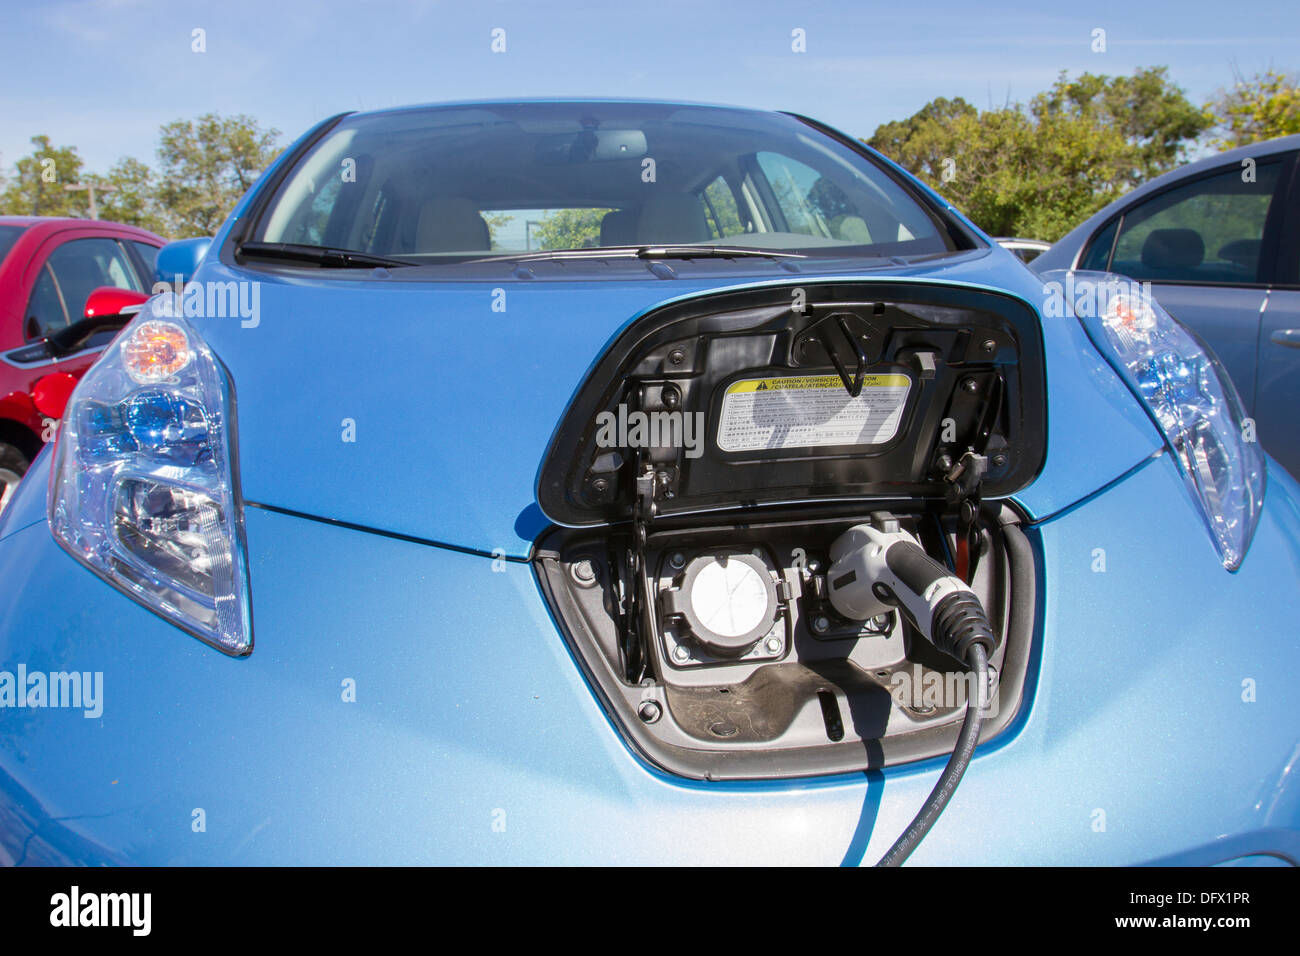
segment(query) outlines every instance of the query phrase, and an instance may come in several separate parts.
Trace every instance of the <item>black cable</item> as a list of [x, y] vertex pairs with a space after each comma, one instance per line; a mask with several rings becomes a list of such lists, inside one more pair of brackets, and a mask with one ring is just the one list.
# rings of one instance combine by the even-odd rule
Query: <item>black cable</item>
[[899, 866], [906, 860], [932, 827], [947, 805], [970, 762], [978, 740], [983, 717], [983, 711], [988, 692], [988, 659], [985, 645], [973, 642], [968, 651], [968, 662], [976, 676], [976, 693], [968, 696], [966, 715], [960, 730], [956, 746], [942, 774], [920, 810], [904, 832], [876, 865], [880, 867]]

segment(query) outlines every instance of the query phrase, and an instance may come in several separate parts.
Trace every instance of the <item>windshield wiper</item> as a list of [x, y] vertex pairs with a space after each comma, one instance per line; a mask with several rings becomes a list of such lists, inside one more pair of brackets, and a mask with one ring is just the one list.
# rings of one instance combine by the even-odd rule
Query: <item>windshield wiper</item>
[[664, 245], [666, 246], [643, 246], [637, 249], [636, 254], [639, 258], [648, 259], [740, 258], [807, 258], [804, 254], [783, 252], [749, 247], [727, 246]]
[[236, 255], [254, 256], [258, 258], [313, 263], [326, 268], [361, 268], [414, 266], [418, 263], [407, 260], [374, 255], [363, 252], [303, 244], [250, 241], [246, 241], [237, 246]]
[[782, 252], [757, 248], [704, 245], [677, 244], [673, 245], [610, 246], [585, 249], [569, 249], [498, 255], [461, 261], [473, 263], [606, 258], [630, 258], [653, 259], [756, 258], [782, 259], [793, 258], [808, 258], [803, 254]]

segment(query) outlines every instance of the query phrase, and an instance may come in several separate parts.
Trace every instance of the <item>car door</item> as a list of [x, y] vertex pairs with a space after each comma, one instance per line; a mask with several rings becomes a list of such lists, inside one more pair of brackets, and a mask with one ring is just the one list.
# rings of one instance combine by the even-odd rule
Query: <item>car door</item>
[[[139, 274], [140, 269], [120, 239], [82, 229], [66, 235], [57, 235], [42, 247], [29, 265], [27, 280], [30, 289], [23, 313], [23, 332], [28, 341], [36, 341], [83, 318], [85, 302], [93, 288], [109, 286], [147, 292], [147, 286]], [[27, 374], [26, 388], [30, 394], [42, 380], [53, 383], [51, 376], [63, 375], [78, 378], [97, 358], [97, 350], [87, 349], [58, 361], [46, 361], [23, 367]]]
[[1288, 190], [1282, 202], [1283, 213], [1277, 246], [1275, 275], [1263, 307], [1258, 345], [1259, 356], [1254, 417], [1257, 423], [1258, 436], [1265, 448], [1294, 476], [1300, 479], [1300, 159], [1293, 163]]
[[[1290, 170], [1291, 155], [1279, 154], [1219, 167], [1145, 197], [1100, 230], [1083, 257], [1091, 264], [1108, 260], [1110, 270], [1150, 284], [1156, 299], [1174, 316], [1204, 339], [1226, 367], [1248, 412], [1253, 415], [1260, 316], [1265, 300], [1279, 205], [1275, 199]], [[1105, 243], [1111, 243], [1109, 255], [1104, 254]]]
[[106, 286], [142, 291], [146, 288], [139, 275], [140, 268], [120, 241], [106, 235], [82, 235], [41, 250], [46, 255], [39, 264], [24, 316], [24, 333], [29, 340], [43, 337], [82, 318], [86, 300], [95, 288]]

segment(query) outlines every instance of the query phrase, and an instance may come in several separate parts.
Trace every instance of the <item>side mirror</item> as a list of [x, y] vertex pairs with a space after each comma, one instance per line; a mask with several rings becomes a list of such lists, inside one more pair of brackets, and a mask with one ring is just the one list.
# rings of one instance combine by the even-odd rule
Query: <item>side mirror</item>
[[82, 317], [66, 327], [49, 334], [41, 344], [46, 355], [57, 359], [62, 358], [106, 340], [102, 333], [119, 331], [149, 298], [148, 294], [131, 290], [105, 286], [94, 289], [86, 300]]
[[209, 236], [174, 241], [163, 246], [159, 251], [156, 259], [153, 279], [154, 283], [176, 284], [178, 275], [182, 284], [190, 279], [205, 258], [212, 241]]
[[77, 377], [71, 374], [61, 372], [44, 375], [36, 381], [30, 392], [33, 404], [42, 416], [57, 420], [62, 418], [68, 401], [78, 381]]
[[93, 290], [87, 299], [83, 311], [84, 318], [88, 319], [122, 315], [138, 311], [140, 306], [149, 298], [149, 294], [115, 287], [103, 286]]

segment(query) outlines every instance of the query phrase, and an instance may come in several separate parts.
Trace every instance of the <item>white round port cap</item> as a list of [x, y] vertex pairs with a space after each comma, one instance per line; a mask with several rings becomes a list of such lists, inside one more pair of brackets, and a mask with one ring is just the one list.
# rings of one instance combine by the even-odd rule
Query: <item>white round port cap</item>
[[714, 634], [729, 638], [736, 638], [754, 631], [768, 616], [770, 609], [769, 588], [762, 574], [750, 564], [733, 558], [713, 558], [694, 578], [689, 597], [691, 607], [699, 623]]

